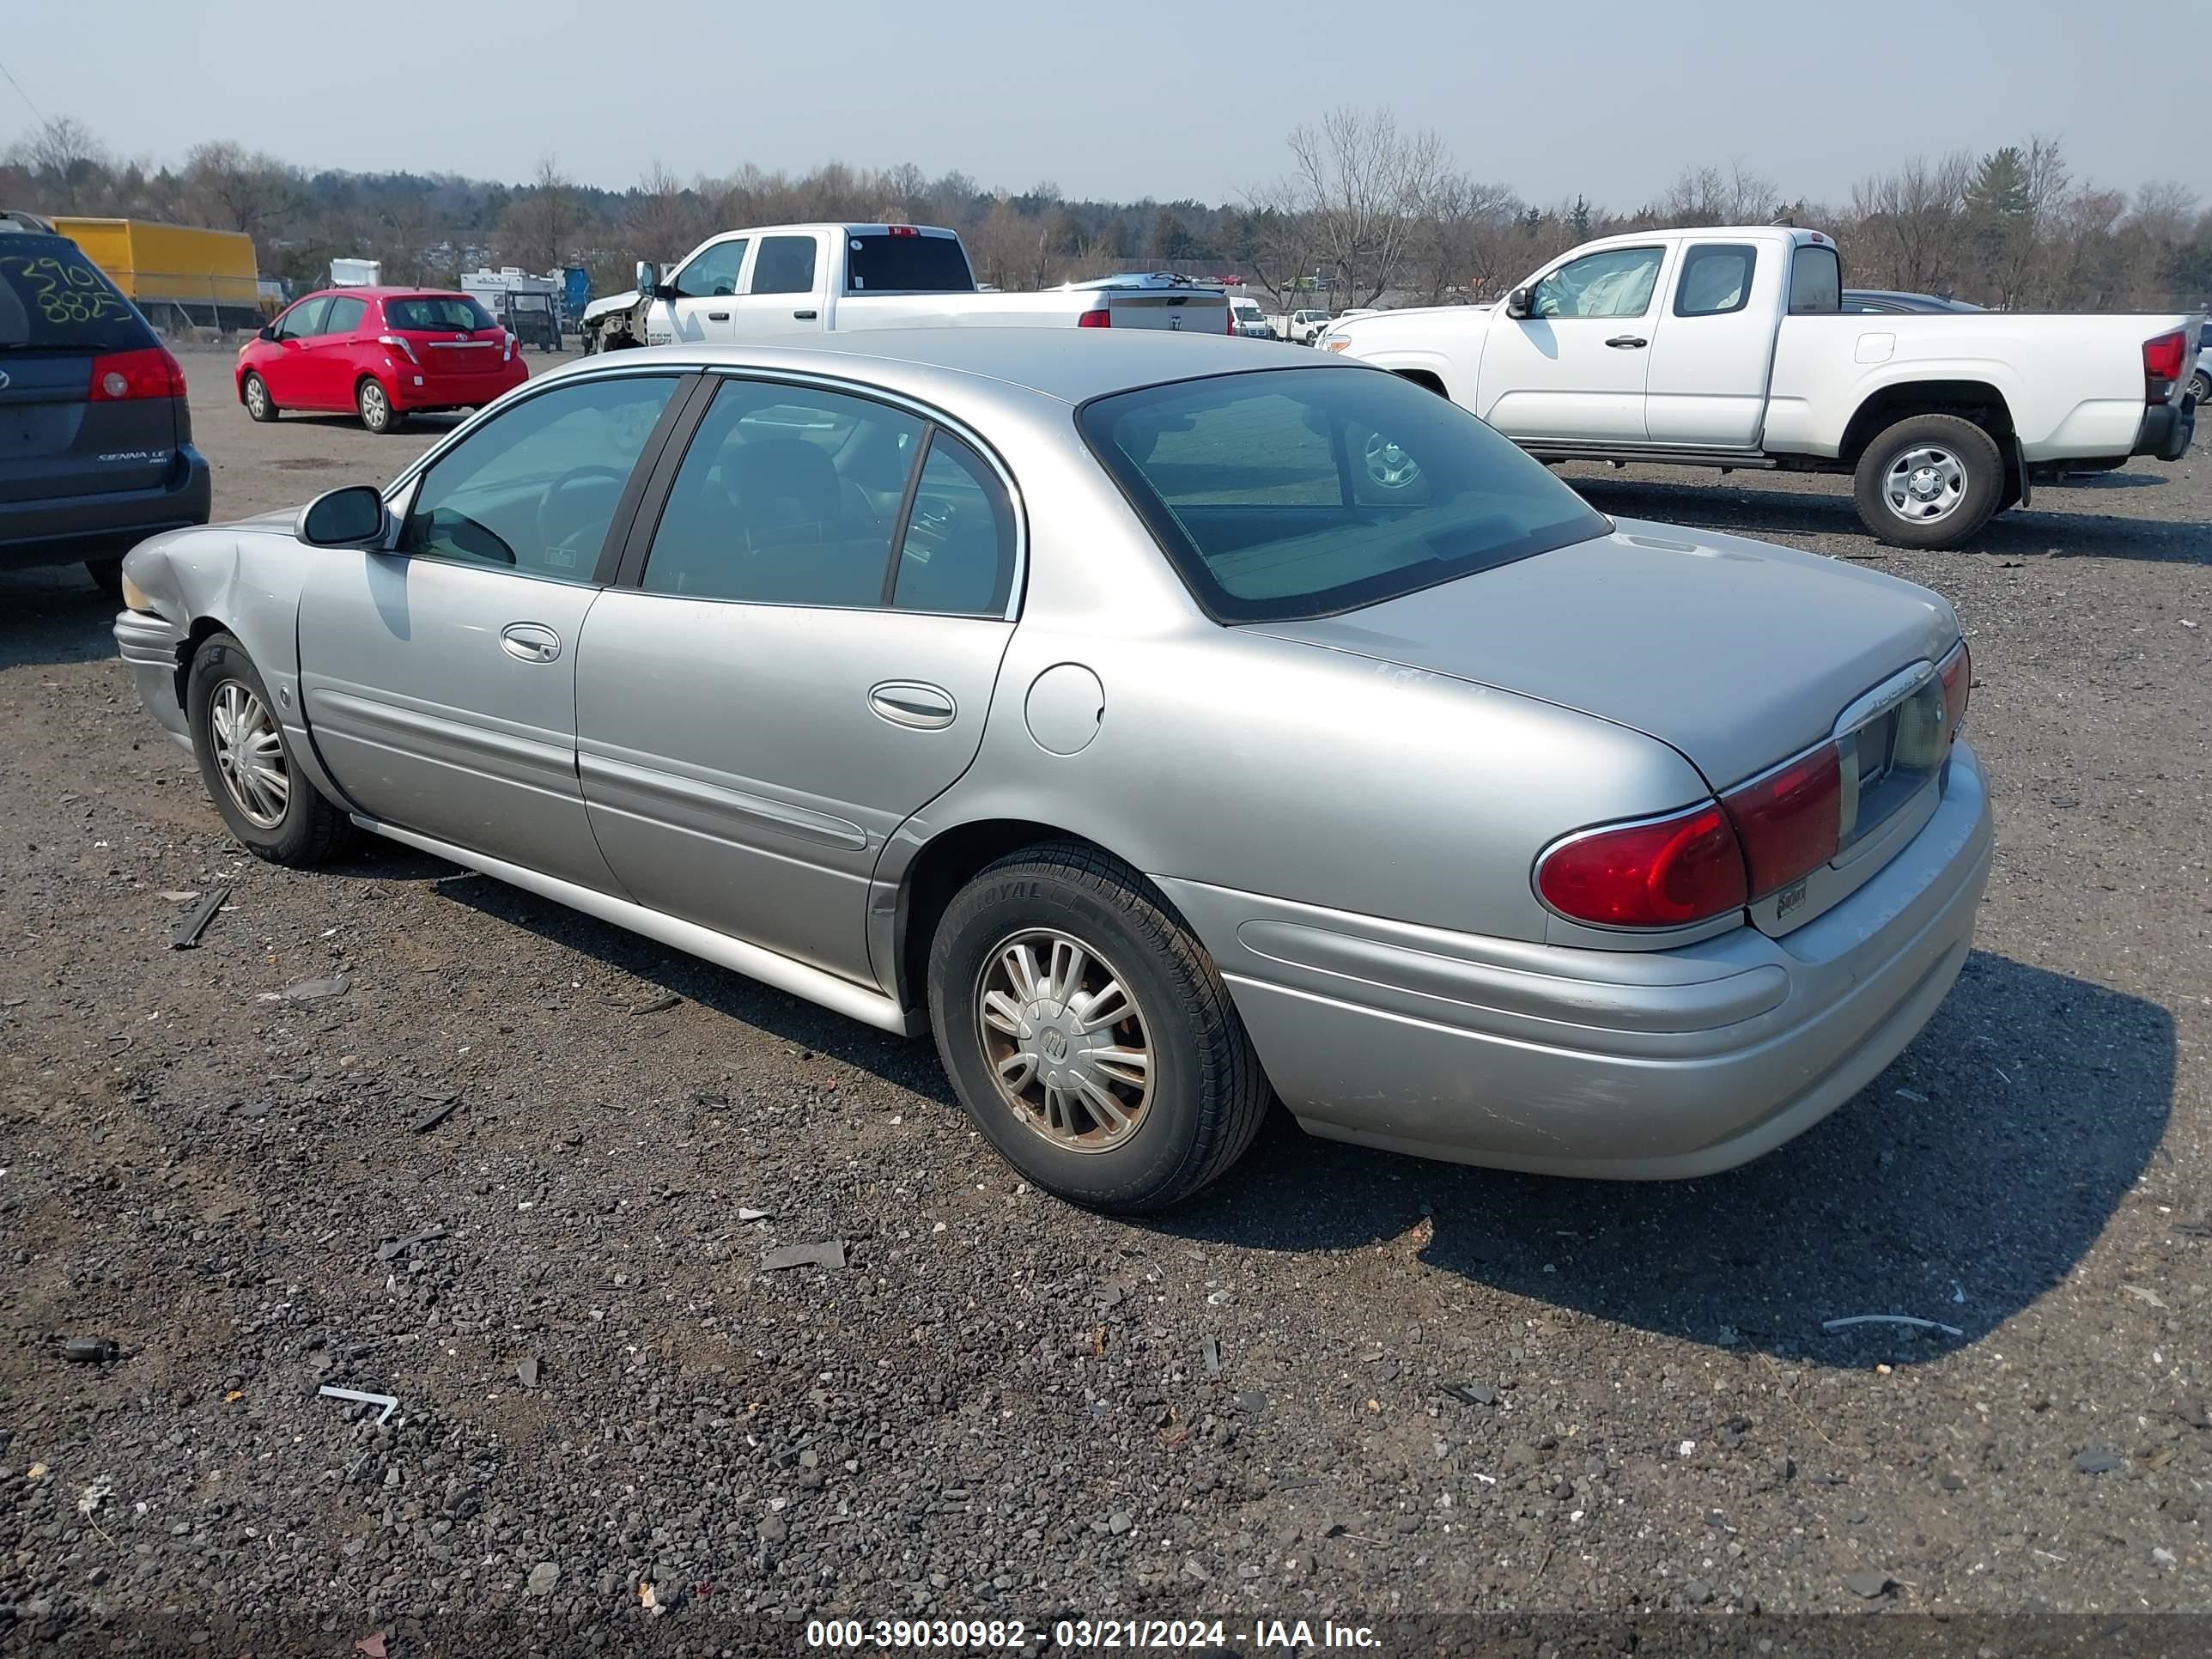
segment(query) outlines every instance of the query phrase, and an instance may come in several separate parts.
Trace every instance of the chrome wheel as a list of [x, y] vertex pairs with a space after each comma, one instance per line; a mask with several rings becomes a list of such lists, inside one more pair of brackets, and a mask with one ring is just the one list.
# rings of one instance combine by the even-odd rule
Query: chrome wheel
[[264, 382], [257, 375], [251, 375], [246, 380], [245, 392], [246, 407], [251, 417], [258, 421], [266, 420], [269, 411], [269, 394]]
[[1900, 452], [1892, 461], [1884, 477], [1883, 494], [1890, 511], [1900, 519], [1922, 525], [1941, 521], [1956, 510], [1965, 497], [1967, 485], [1966, 469], [1954, 453], [1939, 446], [1917, 445]]
[[1370, 479], [1380, 488], [1394, 490], [1407, 487], [1420, 477], [1419, 465], [1399, 445], [1379, 432], [1369, 434], [1363, 449], [1363, 461]]
[[990, 951], [977, 980], [973, 998], [981, 1043], [1000, 1098], [1028, 1128], [1060, 1149], [1079, 1152], [1104, 1152], [1125, 1142], [1140, 1128], [1153, 1091], [1153, 1052], [1142, 1012], [1126, 981], [1105, 957], [1067, 933], [1032, 928], [1011, 935]]
[[2212, 401], [2212, 381], [2204, 372], [2199, 371], [2192, 376], [2190, 385], [2190, 393], [2201, 407]]
[[387, 398], [380, 385], [372, 380], [364, 383], [359, 394], [360, 414], [365, 426], [372, 431], [381, 432], [388, 423], [391, 411]]
[[256, 829], [274, 830], [283, 821], [289, 801], [290, 782], [279, 729], [257, 693], [238, 680], [226, 680], [217, 686], [210, 702], [208, 720], [216, 766], [234, 806]]

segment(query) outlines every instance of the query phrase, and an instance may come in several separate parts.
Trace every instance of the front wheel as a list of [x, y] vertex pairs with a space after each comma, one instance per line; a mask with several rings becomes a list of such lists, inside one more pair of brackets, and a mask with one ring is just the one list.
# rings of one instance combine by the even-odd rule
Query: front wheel
[[208, 792], [233, 835], [256, 856], [279, 865], [300, 868], [324, 862], [352, 843], [356, 833], [349, 818], [298, 772], [273, 703], [256, 666], [234, 636], [218, 632], [204, 641], [193, 657], [187, 677], [185, 708], [195, 754]]
[[388, 394], [379, 381], [365, 378], [357, 388], [356, 399], [359, 416], [364, 428], [373, 434], [386, 435], [396, 430], [404, 417], [394, 409]]
[[952, 900], [934, 933], [928, 969], [928, 997], [940, 1055], [965, 1109], [1001, 1154], [1035, 1185], [1087, 1207], [1129, 1214], [1165, 1208], [1223, 1174], [1249, 1146], [1270, 1099], [1267, 1083], [1218, 969], [1157, 890], [1133, 869], [1090, 847], [1060, 842], [1022, 850], [982, 870]]
[[2189, 396], [2193, 398], [2201, 409], [2212, 403], [2212, 379], [2204, 369], [2199, 368], [2193, 374], [2189, 385]]
[[1937, 550], [1960, 546], [1981, 529], [2004, 501], [2004, 465], [1998, 443], [1986, 430], [1961, 416], [1923, 414], [1899, 421], [1876, 436], [1862, 456], [1855, 472], [1855, 503], [1863, 525], [1881, 541], [1906, 548]]
[[277, 419], [279, 412], [264, 380], [258, 373], [250, 373], [245, 377], [241, 390], [242, 401], [250, 418], [258, 422], [272, 422]]

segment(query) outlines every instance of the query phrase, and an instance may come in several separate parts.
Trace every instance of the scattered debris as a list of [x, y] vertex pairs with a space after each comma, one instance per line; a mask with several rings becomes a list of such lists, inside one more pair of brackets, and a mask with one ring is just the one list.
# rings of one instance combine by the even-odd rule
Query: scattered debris
[[772, 1218], [772, 1212], [740, 1206], [737, 1212], [737, 1218], [740, 1224]]
[[377, 1252], [380, 1260], [390, 1262], [414, 1246], [447, 1237], [447, 1230], [441, 1224], [434, 1224], [412, 1235], [387, 1241], [379, 1245]]
[[1486, 1485], [1494, 1486], [1498, 1485], [1498, 1477], [1474, 1470], [1469, 1470], [1466, 1472], [1473, 1478]]
[[1890, 1590], [1893, 1581], [1885, 1571], [1874, 1568], [1860, 1569], [1847, 1576], [1844, 1581], [1844, 1588], [1860, 1597], [1872, 1599], [1881, 1597]]
[[2092, 1474], [2118, 1472], [2127, 1468], [2127, 1459], [2112, 1448], [2100, 1445], [2089, 1445], [2081, 1449], [2073, 1459], [2073, 1467], [2079, 1473]]
[[517, 1365], [517, 1378], [524, 1388], [535, 1389], [538, 1384], [541, 1369], [539, 1361], [535, 1356], [526, 1356]]
[[1218, 1338], [1209, 1335], [1204, 1340], [1202, 1352], [1205, 1368], [1208, 1376], [1219, 1376], [1222, 1367], [1220, 1347]]
[[1929, 1097], [1926, 1095], [1908, 1088], [1899, 1088], [1895, 1092], [1896, 1097], [1917, 1103], [1928, 1103]]
[[2142, 1287], [2124, 1285], [2121, 1287], [2124, 1292], [2154, 1308], [2165, 1309], [2168, 1307], [2154, 1291]]
[[1963, 1337], [1965, 1334], [1960, 1328], [1922, 1318], [1905, 1316], [1872, 1314], [1830, 1319], [1823, 1322], [1822, 1329], [1831, 1334], [1849, 1328], [1871, 1323], [1891, 1324], [1920, 1329], [1939, 1331], [1955, 1337]]
[[847, 1264], [844, 1241], [830, 1241], [819, 1243], [788, 1245], [768, 1253], [763, 1259], [763, 1270], [771, 1272], [807, 1266], [819, 1266], [826, 1268], [842, 1269]]
[[377, 1419], [378, 1425], [381, 1426], [397, 1409], [399, 1403], [396, 1396], [377, 1394], [325, 1384], [318, 1389], [320, 1395], [362, 1404], [381, 1407], [382, 1410]]
[[673, 993], [665, 993], [644, 1002], [630, 1006], [629, 1012], [634, 1015], [643, 1015], [665, 1011], [678, 1006], [684, 1000]]
[[379, 1630], [356, 1641], [354, 1650], [371, 1659], [386, 1659], [386, 1636]]
[[2174, 1552], [2163, 1547], [2154, 1547], [2150, 1553], [2154, 1565], [2170, 1568], [2178, 1565], [2178, 1559]]
[[226, 885], [210, 890], [179, 924], [171, 941], [173, 950], [185, 950], [197, 948], [203, 933], [229, 897], [231, 889]]
[[105, 1364], [121, 1358], [123, 1352], [119, 1345], [107, 1338], [79, 1336], [67, 1339], [62, 1346], [63, 1357], [67, 1362], [81, 1364]]
[[1442, 1384], [1442, 1391], [1447, 1395], [1459, 1400], [1465, 1403], [1488, 1407], [1496, 1405], [1500, 1396], [1498, 1391], [1492, 1386], [1477, 1382]]
[[76, 1510], [81, 1516], [89, 1519], [112, 1493], [112, 1485], [103, 1479], [86, 1487], [76, 1501]]
[[1263, 1392], [1254, 1390], [1238, 1392], [1236, 1396], [1236, 1403], [1240, 1410], [1249, 1414], [1257, 1414], [1264, 1411], [1267, 1404], [1267, 1395]]
[[541, 1562], [532, 1569], [527, 1578], [527, 1588], [532, 1594], [542, 1595], [550, 1595], [556, 1585], [560, 1576], [560, 1569], [557, 1564], [550, 1562]]
[[443, 1097], [426, 1113], [416, 1120], [412, 1126], [413, 1132], [419, 1134], [428, 1133], [439, 1126], [457, 1109], [461, 1103], [461, 1096], [457, 1091]]
[[188, 902], [200, 896], [199, 892], [186, 890], [161, 890], [156, 896], [173, 903]]
[[312, 979], [299, 981], [280, 992], [269, 992], [259, 994], [258, 1000], [306, 1002], [343, 996], [352, 988], [349, 975], [341, 974], [333, 976]]

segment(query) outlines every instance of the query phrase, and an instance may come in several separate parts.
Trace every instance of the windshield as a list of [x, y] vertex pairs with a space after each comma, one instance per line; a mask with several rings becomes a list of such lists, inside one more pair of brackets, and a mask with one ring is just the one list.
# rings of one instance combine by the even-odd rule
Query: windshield
[[387, 325], [395, 330], [424, 331], [473, 331], [495, 325], [488, 312], [473, 298], [461, 295], [428, 295], [385, 300], [384, 304]]
[[1204, 609], [1222, 623], [1298, 620], [1336, 614], [1609, 532], [1611, 525], [1540, 464], [1450, 401], [1384, 371], [1316, 367], [1195, 379], [1097, 398], [1079, 410], [1079, 425], [1090, 449], [1121, 485]]
[[148, 325], [132, 306], [67, 238], [16, 232], [0, 242], [0, 351], [52, 349], [92, 353], [144, 348], [156, 343]]
[[848, 237], [848, 287], [849, 292], [973, 292], [975, 285], [963, 250], [957, 237], [902, 231], [854, 234]]

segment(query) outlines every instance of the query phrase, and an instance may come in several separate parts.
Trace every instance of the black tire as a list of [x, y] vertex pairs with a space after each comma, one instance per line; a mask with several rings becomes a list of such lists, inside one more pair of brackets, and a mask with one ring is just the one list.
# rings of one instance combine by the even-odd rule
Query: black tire
[[372, 376], [362, 378], [356, 388], [356, 410], [363, 427], [374, 435], [388, 435], [398, 430], [406, 417], [392, 405], [388, 392]]
[[[346, 813], [319, 793], [298, 769], [270, 696], [253, 663], [233, 635], [218, 632], [203, 642], [192, 659], [187, 677], [185, 707], [194, 750], [208, 793], [235, 838], [257, 857], [289, 868], [322, 864], [352, 846], [359, 834]], [[212, 711], [218, 692], [231, 684], [244, 687], [276, 720], [276, 745], [289, 786], [283, 812], [268, 823], [258, 823], [246, 812], [217, 767]]]
[[[942, 1060], [964, 1108], [999, 1152], [1031, 1183], [1085, 1207], [1120, 1213], [1141, 1213], [1170, 1206], [1214, 1181], [1246, 1151], [1264, 1117], [1271, 1094], [1242, 1023], [1215, 965], [1156, 889], [1133, 869], [1099, 850], [1077, 843], [1048, 843], [1014, 853], [982, 870], [954, 896], [935, 929], [927, 964], [929, 1006]], [[985, 979], [1003, 945], [1028, 928], [1063, 933], [1106, 963], [1133, 994], [1150, 1054], [1151, 1095], [1125, 1139], [1100, 1150], [1074, 1150], [1030, 1127], [994, 1080], [978, 1010]]]
[[241, 400], [251, 419], [259, 422], [275, 422], [279, 417], [280, 411], [275, 404], [264, 379], [256, 373], [248, 372], [241, 386]]
[[[1963, 417], [1930, 414], [1906, 417], [1879, 434], [1864, 451], [1855, 472], [1855, 504], [1863, 523], [1880, 540], [1898, 546], [1929, 550], [1954, 548], [1971, 539], [1997, 510], [2004, 497], [2005, 470], [1998, 443], [1986, 430]], [[1952, 505], [1933, 519], [1912, 519], [1890, 504], [1890, 471], [1917, 449], [1944, 458], [1958, 469]]]
[[122, 600], [122, 557], [116, 557], [84, 561], [84, 569], [97, 590], [110, 602], [120, 604]]
[[2194, 398], [2200, 409], [2212, 403], [2212, 376], [2209, 376], [2205, 370], [2199, 368], [2192, 374], [2189, 385], [2189, 396]]

